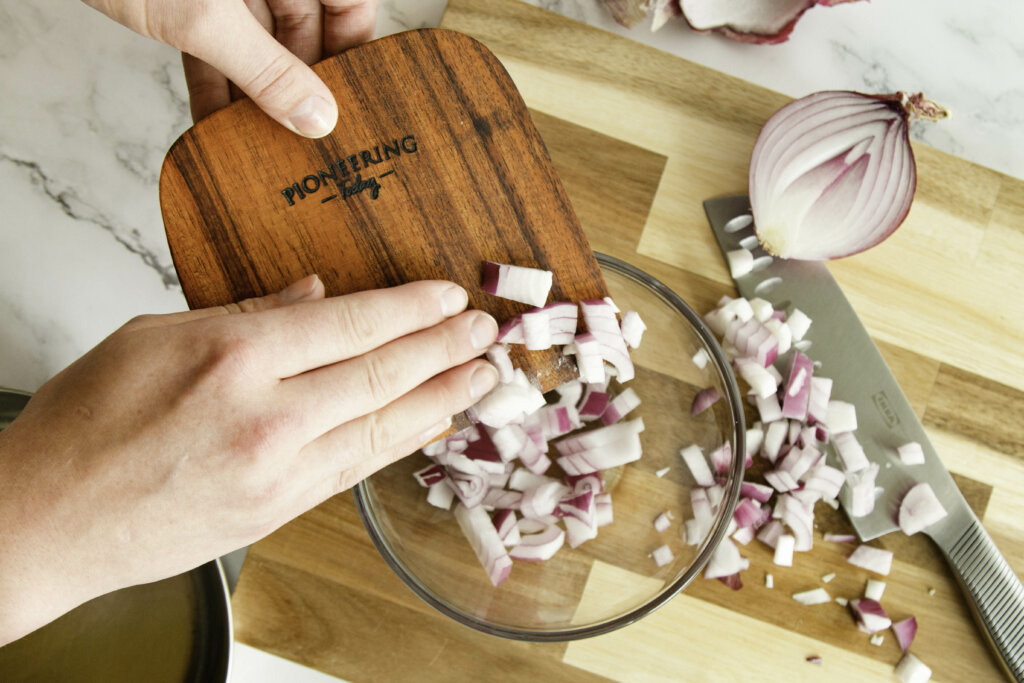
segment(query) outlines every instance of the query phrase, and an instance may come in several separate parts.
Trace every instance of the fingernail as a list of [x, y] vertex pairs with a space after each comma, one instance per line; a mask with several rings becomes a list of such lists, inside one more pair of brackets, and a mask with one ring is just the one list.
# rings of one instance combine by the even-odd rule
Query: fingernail
[[306, 137], [317, 138], [325, 136], [333, 129], [336, 119], [334, 107], [320, 96], [310, 96], [299, 104], [288, 116], [288, 122], [296, 132]]
[[442, 294], [441, 301], [442, 313], [447, 317], [454, 315], [464, 310], [468, 302], [468, 296], [466, 292], [462, 287], [456, 286], [452, 286]]
[[472, 324], [470, 332], [470, 340], [474, 348], [478, 350], [483, 350], [489, 347], [496, 340], [498, 329], [497, 322], [489, 315], [481, 312], [476, 318]]
[[470, 396], [474, 401], [480, 399], [495, 387], [498, 381], [498, 370], [488, 363], [475, 370], [470, 379]]
[[293, 283], [278, 293], [279, 299], [286, 303], [293, 303], [301, 301], [311, 296], [315, 289], [318, 279], [317, 274], [312, 274], [301, 279]]
[[452, 425], [452, 419], [450, 416], [426, 430], [420, 435], [420, 442], [424, 444], [428, 443], [437, 436], [447, 430]]

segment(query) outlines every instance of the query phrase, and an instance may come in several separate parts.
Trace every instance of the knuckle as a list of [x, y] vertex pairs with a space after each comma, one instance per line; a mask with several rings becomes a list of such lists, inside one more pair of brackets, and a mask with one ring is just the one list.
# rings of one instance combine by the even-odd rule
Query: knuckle
[[351, 302], [336, 309], [337, 324], [341, 338], [347, 342], [352, 343], [362, 340], [378, 338], [384, 325], [383, 311], [378, 306], [368, 305], [363, 302]]
[[140, 314], [142, 315], [137, 315], [128, 320], [123, 327], [126, 328], [135, 328], [148, 327], [154, 324], [158, 320], [159, 316], [154, 314]]
[[250, 375], [257, 365], [258, 352], [257, 345], [251, 340], [235, 336], [219, 336], [209, 343], [206, 355], [206, 373], [223, 380], [237, 379]]
[[382, 453], [389, 449], [395, 443], [396, 431], [394, 423], [383, 418], [380, 413], [375, 412], [370, 414], [363, 420], [362, 441], [369, 454], [374, 455]]
[[385, 405], [393, 400], [399, 374], [396, 364], [385, 355], [376, 353], [364, 356], [363, 373], [363, 384], [374, 406]]
[[290, 53], [274, 55], [268, 63], [253, 76], [244, 83], [239, 84], [241, 88], [255, 100], [270, 100], [278, 97], [287, 91], [297, 78], [298, 67], [292, 60]]

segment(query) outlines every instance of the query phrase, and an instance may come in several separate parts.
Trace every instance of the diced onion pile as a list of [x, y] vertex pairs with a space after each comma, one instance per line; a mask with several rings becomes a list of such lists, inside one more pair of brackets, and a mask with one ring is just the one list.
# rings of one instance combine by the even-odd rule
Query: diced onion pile
[[[756, 456], [767, 462], [764, 483], [744, 480], [729, 535], [709, 563], [705, 578], [718, 578], [736, 589], [742, 585], [738, 574], [750, 564], [737, 550], [755, 538], [774, 550], [774, 564], [792, 567], [795, 553], [812, 550], [815, 502], [824, 501], [834, 508], [840, 491], [845, 487], [851, 500], [846, 512], [855, 517], [872, 513], [878, 493], [875, 482], [880, 466], [870, 461], [856, 438], [857, 419], [855, 406], [833, 395], [833, 380], [816, 374], [805, 337], [813, 321], [796, 308], [787, 315], [764, 300], [725, 297], [703, 318], [718, 337], [737, 374], [750, 388], [749, 396], [760, 418], [746, 430], [748, 468]], [[896, 672], [906, 680], [927, 680], [931, 672], [907, 651], [918, 627], [913, 616], [893, 624], [880, 603], [885, 583], [871, 579], [862, 598], [834, 600], [848, 607], [857, 626], [881, 644], [881, 631], [891, 627], [905, 656]], [[707, 532], [708, 500], [716, 495], [708, 463], [697, 447], [688, 447], [681, 454], [698, 484], [707, 488], [692, 491], [694, 519], [685, 521], [688, 542], [699, 542]], [[920, 482], [903, 495], [897, 520], [905, 534], [918, 533], [947, 515], [930, 485]], [[889, 573], [894, 555], [890, 551], [860, 544], [848, 557], [848, 563], [885, 576]], [[919, 442], [902, 444], [894, 453], [905, 465], [923, 465], [926, 457]], [[832, 601], [823, 587], [792, 594], [794, 599], [808, 606]], [[853, 544], [857, 539], [851, 534], [824, 534], [825, 541]], [[825, 450], [833, 448], [839, 468], [826, 464]], [[730, 263], [743, 265], [739, 255]], [[774, 583], [768, 575], [765, 584], [770, 588]]]
[[[613, 522], [612, 503], [600, 473], [640, 459], [642, 450], [639, 436], [645, 427], [641, 418], [626, 419], [642, 402], [631, 386], [614, 393], [609, 384], [614, 377], [620, 386], [635, 376], [628, 349], [639, 347], [646, 326], [634, 310], [621, 314], [611, 299], [547, 303], [552, 273], [485, 261], [482, 287], [491, 294], [536, 306], [501, 324], [497, 343], [485, 355], [499, 369], [499, 384], [468, 412], [475, 425], [421, 449], [433, 462], [413, 475], [426, 489], [429, 504], [454, 511], [455, 517], [495, 587], [509, 577], [513, 560], [538, 561], [550, 559], [565, 543], [574, 548], [597, 536], [598, 528]], [[557, 387], [550, 402], [525, 374], [510, 362], [508, 344], [516, 343], [536, 351], [562, 345], [564, 354], [575, 355], [581, 378]], [[665, 545], [651, 553], [658, 566], [672, 562], [672, 551]], [[576, 334], [579, 313], [586, 331]], [[667, 515], [658, 525], [669, 523]]]

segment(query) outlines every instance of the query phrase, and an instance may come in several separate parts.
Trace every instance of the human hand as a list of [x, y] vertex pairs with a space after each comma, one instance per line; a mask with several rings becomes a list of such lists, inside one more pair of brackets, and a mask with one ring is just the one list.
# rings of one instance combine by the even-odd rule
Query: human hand
[[187, 0], [84, 0], [87, 4], [142, 35], [164, 42], [182, 51], [184, 69], [190, 95], [192, 115], [195, 122], [245, 94], [274, 119], [300, 135], [313, 138], [325, 136], [334, 128], [338, 115], [337, 104], [327, 86], [306, 66], [373, 38], [378, 0]]
[[131, 321], [40, 388], [18, 419], [0, 434], [0, 537], [0, 644], [18, 638], [88, 599], [123, 587], [175, 575], [260, 538], [305, 511], [415, 449], [448, 427], [451, 415], [466, 409], [497, 383], [497, 370], [477, 357], [496, 339], [497, 325], [487, 313], [465, 310], [466, 291], [450, 282], [429, 281], [326, 299], [319, 279], [306, 278], [279, 294], [234, 306], [139, 318]]

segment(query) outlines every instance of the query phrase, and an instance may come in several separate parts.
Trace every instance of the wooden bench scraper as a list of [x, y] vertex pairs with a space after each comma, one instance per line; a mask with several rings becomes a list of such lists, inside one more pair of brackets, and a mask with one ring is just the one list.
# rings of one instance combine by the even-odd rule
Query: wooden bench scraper
[[[336, 96], [341, 113], [334, 133], [318, 141], [301, 138], [275, 123], [246, 98], [197, 123], [174, 143], [164, 161], [160, 181], [160, 202], [169, 246], [189, 307], [209, 307], [274, 292], [309, 273], [318, 273], [331, 296], [421, 279], [450, 279], [469, 291], [470, 306], [490, 312], [501, 322], [530, 307], [489, 295], [480, 289], [482, 262], [486, 260], [554, 271], [550, 301], [579, 301], [608, 295], [601, 271], [523, 101], [503, 66], [482, 44], [458, 32], [428, 29], [397, 34], [360, 46], [313, 66]], [[575, 376], [575, 367], [556, 350], [529, 352], [513, 344], [513, 363], [538, 379], [546, 391]]]

